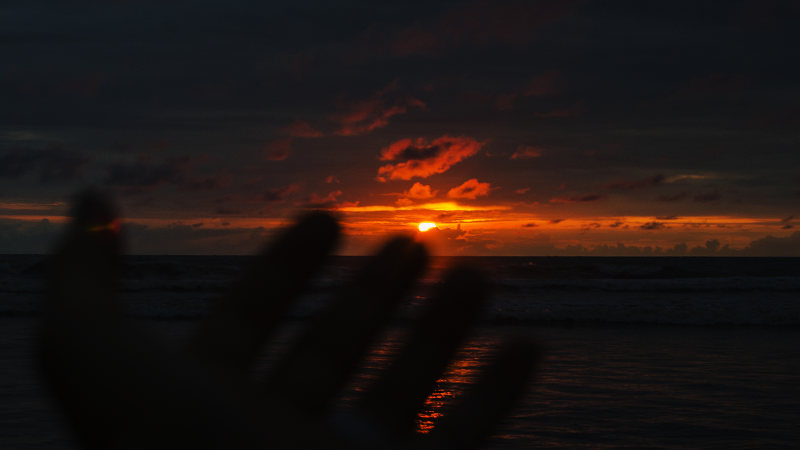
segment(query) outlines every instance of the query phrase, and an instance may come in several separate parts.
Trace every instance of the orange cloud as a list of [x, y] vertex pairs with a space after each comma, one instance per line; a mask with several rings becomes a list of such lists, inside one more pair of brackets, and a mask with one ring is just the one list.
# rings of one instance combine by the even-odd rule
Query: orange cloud
[[394, 143], [382, 150], [380, 160], [385, 161], [391, 161], [402, 158], [406, 161], [395, 164], [388, 164], [379, 168], [377, 179], [382, 182], [398, 179], [407, 180], [417, 177], [424, 178], [447, 171], [450, 167], [464, 159], [476, 154], [485, 143], [470, 137], [459, 137], [443, 136], [432, 141], [423, 138], [411, 139], [403, 139]]
[[409, 107], [414, 107], [422, 109], [426, 109], [426, 104], [417, 98], [407, 98], [389, 102], [386, 98], [390, 92], [397, 90], [397, 83], [393, 82], [385, 88], [378, 91], [369, 98], [352, 103], [349, 107], [347, 112], [331, 116], [332, 121], [338, 123], [341, 127], [334, 133], [343, 136], [351, 136], [365, 134], [379, 128], [387, 126], [391, 117], [406, 113]]
[[632, 190], [657, 186], [664, 182], [666, 178], [663, 174], [658, 174], [644, 179], [630, 180], [621, 180], [610, 183], [607, 188], [615, 189]]
[[298, 119], [293, 122], [285, 128], [286, 133], [291, 137], [310, 138], [322, 137], [323, 133], [318, 130], [314, 129], [308, 122]]
[[266, 158], [273, 161], [281, 161], [287, 159], [291, 152], [291, 138], [274, 139], [266, 144], [265, 145], [263, 150]]
[[418, 182], [416, 182], [409, 190], [404, 193], [405, 196], [416, 200], [422, 200], [429, 199], [435, 196], [436, 191], [432, 191], [430, 185], [424, 185]]
[[437, 203], [426, 203], [414, 205], [402, 205], [398, 206], [384, 205], [367, 205], [363, 206], [357, 205], [342, 205], [335, 208], [337, 211], [346, 212], [383, 212], [406, 211], [456, 211], [460, 212], [467, 211], [506, 211], [512, 208], [506, 205], [473, 206], [469, 205], [464, 205], [453, 202], [439, 202]]
[[432, 191], [430, 185], [424, 185], [418, 182], [416, 182], [409, 190], [405, 191], [397, 201], [397, 205], [404, 206], [412, 205], [415, 201], [432, 199], [436, 195], [437, 191]]
[[485, 182], [483, 184], [474, 178], [466, 181], [462, 184], [449, 190], [448, 195], [449, 198], [464, 199], [469, 199], [473, 200], [480, 196], [488, 195], [490, 188], [490, 183]]
[[541, 156], [543, 151], [539, 148], [533, 146], [525, 145], [520, 145], [515, 152], [511, 155], [510, 159], [521, 159], [536, 158]]

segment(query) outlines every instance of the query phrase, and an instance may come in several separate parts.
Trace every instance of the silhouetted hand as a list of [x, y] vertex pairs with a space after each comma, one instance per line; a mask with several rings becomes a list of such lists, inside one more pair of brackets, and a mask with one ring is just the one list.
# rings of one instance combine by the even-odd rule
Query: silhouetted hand
[[160, 343], [124, 315], [115, 299], [120, 252], [119, 224], [109, 204], [98, 194], [85, 193], [77, 203], [69, 231], [50, 260], [47, 314], [42, 332], [41, 355], [45, 376], [82, 443], [88, 448], [163, 449], [404, 448], [477, 448], [522, 391], [534, 365], [535, 351], [529, 342], [506, 342], [481, 376], [442, 417], [432, 432], [423, 436], [414, 432], [415, 416], [476, 319], [488, 288], [480, 275], [468, 269], [452, 270], [415, 324], [395, 359], [373, 385], [366, 388], [355, 413], [338, 413], [333, 403], [375, 338], [391, 318], [399, 302], [423, 270], [427, 257], [425, 249], [408, 238], [393, 238], [333, 300], [274, 365], [266, 378], [255, 377], [249, 369], [292, 301], [302, 293], [337, 241], [338, 225], [330, 216], [317, 212], [304, 217], [261, 253], [248, 275], [215, 307], [215, 311], [202, 322], [187, 348], [176, 349]]

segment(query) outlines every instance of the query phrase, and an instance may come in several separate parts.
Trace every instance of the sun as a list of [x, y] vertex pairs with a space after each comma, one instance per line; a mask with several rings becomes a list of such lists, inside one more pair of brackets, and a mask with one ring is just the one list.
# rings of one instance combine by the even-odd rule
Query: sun
[[419, 229], [421, 232], [425, 232], [431, 229], [436, 228], [437, 228], [436, 224], [431, 222], [423, 222], [419, 224]]

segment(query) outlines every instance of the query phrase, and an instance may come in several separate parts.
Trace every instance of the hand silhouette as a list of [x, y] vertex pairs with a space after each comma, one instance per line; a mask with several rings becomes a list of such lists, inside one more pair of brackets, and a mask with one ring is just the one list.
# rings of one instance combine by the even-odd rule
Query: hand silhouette
[[338, 224], [325, 213], [309, 213], [262, 252], [246, 277], [217, 303], [212, 314], [202, 321], [186, 348], [176, 349], [159, 342], [124, 314], [114, 300], [120, 256], [119, 223], [109, 203], [100, 194], [88, 192], [79, 197], [68, 232], [49, 261], [47, 307], [41, 337], [40, 353], [44, 376], [85, 448], [159, 449], [256, 448], [474, 448], [480, 446], [522, 391], [535, 363], [535, 348], [526, 341], [508, 340], [479, 378], [444, 414], [430, 434], [421, 435], [413, 430], [417, 413], [478, 316], [487, 288], [482, 276], [469, 269], [452, 270], [414, 325], [396, 357], [357, 402], [357, 412], [341, 413], [334, 407], [337, 396], [356, 370], [368, 347], [390, 320], [398, 304], [423, 269], [427, 256], [424, 247], [404, 237], [391, 240], [308, 326], [266, 377], [254, 377], [250, 368], [292, 301], [300, 295], [337, 241]]

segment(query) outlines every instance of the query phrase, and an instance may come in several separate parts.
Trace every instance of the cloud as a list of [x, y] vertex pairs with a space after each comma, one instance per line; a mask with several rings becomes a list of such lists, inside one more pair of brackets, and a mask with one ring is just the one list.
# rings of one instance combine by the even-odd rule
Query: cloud
[[308, 207], [317, 208], [325, 208], [334, 206], [337, 202], [337, 197], [341, 196], [343, 192], [340, 190], [330, 191], [326, 196], [321, 196], [313, 192], [308, 199]]
[[658, 174], [651, 177], [637, 180], [621, 180], [610, 183], [607, 187], [611, 189], [633, 190], [657, 186], [665, 181], [665, 176], [661, 174]]
[[437, 191], [432, 191], [430, 185], [424, 185], [416, 181], [408, 191], [404, 192], [403, 196], [416, 200], [424, 200], [429, 199], [434, 197]]
[[511, 155], [510, 159], [522, 159], [537, 158], [541, 156], [544, 151], [540, 148], [536, 147], [527, 145], [520, 145], [515, 152]]
[[655, 200], [662, 202], [674, 202], [682, 200], [688, 198], [689, 194], [684, 192], [673, 194], [666, 194], [658, 196]]
[[408, 206], [413, 204], [417, 201], [430, 199], [436, 196], [437, 191], [432, 191], [430, 185], [424, 185], [418, 182], [416, 182], [410, 189], [402, 193], [396, 203], [400, 206]]
[[499, 95], [495, 101], [495, 106], [500, 110], [510, 110], [514, 108], [514, 103], [518, 97], [522, 96], [526, 97], [533, 96], [539, 97], [555, 95], [559, 92], [559, 71], [552, 70], [541, 75], [533, 77], [526, 87], [521, 90]]
[[550, 199], [550, 203], [566, 203], [564, 204], [572, 203], [591, 202], [599, 200], [603, 198], [601, 195], [595, 194], [588, 194], [583, 196], [563, 197], [555, 197]]
[[540, 27], [566, 16], [570, 12], [574, 1], [547, 0], [535, 2], [525, 1], [491, 1], [483, 0], [472, 2], [448, 11], [437, 20], [426, 23], [413, 25], [398, 32], [390, 47], [396, 56], [423, 55], [433, 55], [458, 46], [497, 43], [510, 44], [525, 43], [531, 41]]
[[286, 186], [277, 188], [272, 188], [268, 189], [259, 195], [259, 199], [265, 201], [273, 203], [277, 203], [285, 201], [289, 195], [295, 192], [299, 189], [299, 185], [295, 184], [291, 184]]
[[718, 193], [706, 193], [704, 194], [698, 194], [693, 197], [694, 202], [712, 202], [721, 199], [721, 195]]
[[281, 161], [287, 159], [291, 152], [291, 138], [281, 138], [279, 139], [275, 139], [265, 144], [263, 149], [264, 155], [268, 160], [275, 161]]
[[460, 185], [449, 190], [447, 195], [449, 198], [462, 199], [469, 199], [473, 200], [480, 196], [485, 196], [489, 194], [490, 188], [490, 183], [486, 182], [480, 182], [474, 178], [466, 181]]
[[527, 86], [523, 93], [524, 96], [545, 96], [554, 95], [559, 92], [559, 72], [556, 70], [552, 70], [544, 74], [534, 77]]
[[34, 253], [43, 254], [50, 250], [52, 245], [60, 230], [60, 226], [51, 222], [47, 219], [42, 219], [38, 221], [8, 220], [0, 219], [0, 249], [2, 249], [2, 253], [10, 254], [17, 253]]
[[318, 130], [314, 129], [308, 122], [298, 119], [289, 125], [285, 127], [285, 131], [290, 137], [309, 138], [313, 138], [322, 137], [323, 133]]
[[260, 243], [267, 241], [275, 231], [262, 227], [240, 227], [232, 226], [224, 228], [216, 228], [198, 227], [193, 224], [176, 223], [165, 226], [147, 226], [137, 223], [128, 223], [123, 226], [123, 232], [129, 237], [130, 247], [134, 253], [148, 254], [251, 254], [256, 251]]
[[132, 163], [116, 163], [109, 166], [106, 184], [132, 191], [137, 191], [156, 187], [168, 183], [174, 183], [182, 180], [184, 174], [188, 171], [192, 160], [187, 156], [169, 158], [161, 162], [153, 162], [147, 157], [143, 157]]
[[535, 112], [534, 116], [538, 118], [564, 118], [577, 117], [581, 115], [586, 112], [586, 108], [584, 107], [582, 103], [577, 103], [570, 107], [558, 108], [549, 111], [541, 112]]
[[199, 191], [203, 191], [219, 189], [231, 185], [232, 177], [228, 171], [222, 171], [219, 175], [188, 180], [184, 185], [185, 188], [189, 190]]
[[639, 227], [643, 230], [657, 230], [662, 229], [665, 227], [664, 223], [660, 222], [653, 221], [651, 222], [647, 222]]
[[58, 181], [68, 181], [77, 177], [88, 162], [89, 158], [81, 154], [57, 146], [45, 149], [17, 149], [4, 152], [0, 154], [0, 178], [16, 179], [29, 173], [39, 171], [39, 179], [41, 183], [46, 184]]
[[513, 109], [514, 103], [518, 95], [517, 93], [513, 92], [512, 93], [504, 94], [499, 95], [495, 101], [495, 105], [499, 110], [504, 111]]
[[333, 115], [329, 118], [340, 126], [334, 133], [343, 136], [352, 136], [365, 134], [388, 125], [390, 117], [406, 113], [409, 107], [425, 109], [427, 104], [416, 98], [387, 99], [388, 94], [397, 90], [397, 83], [393, 82], [366, 99], [353, 102], [347, 108], [347, 112]]
[[403, 139], [392, 144], [381, 151], [380, 161], [406, 160], [399, 163], [385, 165], [379, 168], [377, 179], [382, 182], [395, 179], [408, 180], [415, 177], [424, 178], [445, 172], [451, 167], [464, 159], [476, 154], [485, 143], [470, 137], [459, 137], [443, 136], [431, 141], [423, 138], [411, 139]]
[[774, 237], [770, 235], [753, 241], [740, 252], [748, 256], [800, 256], [800, 230], [786, 237]]

